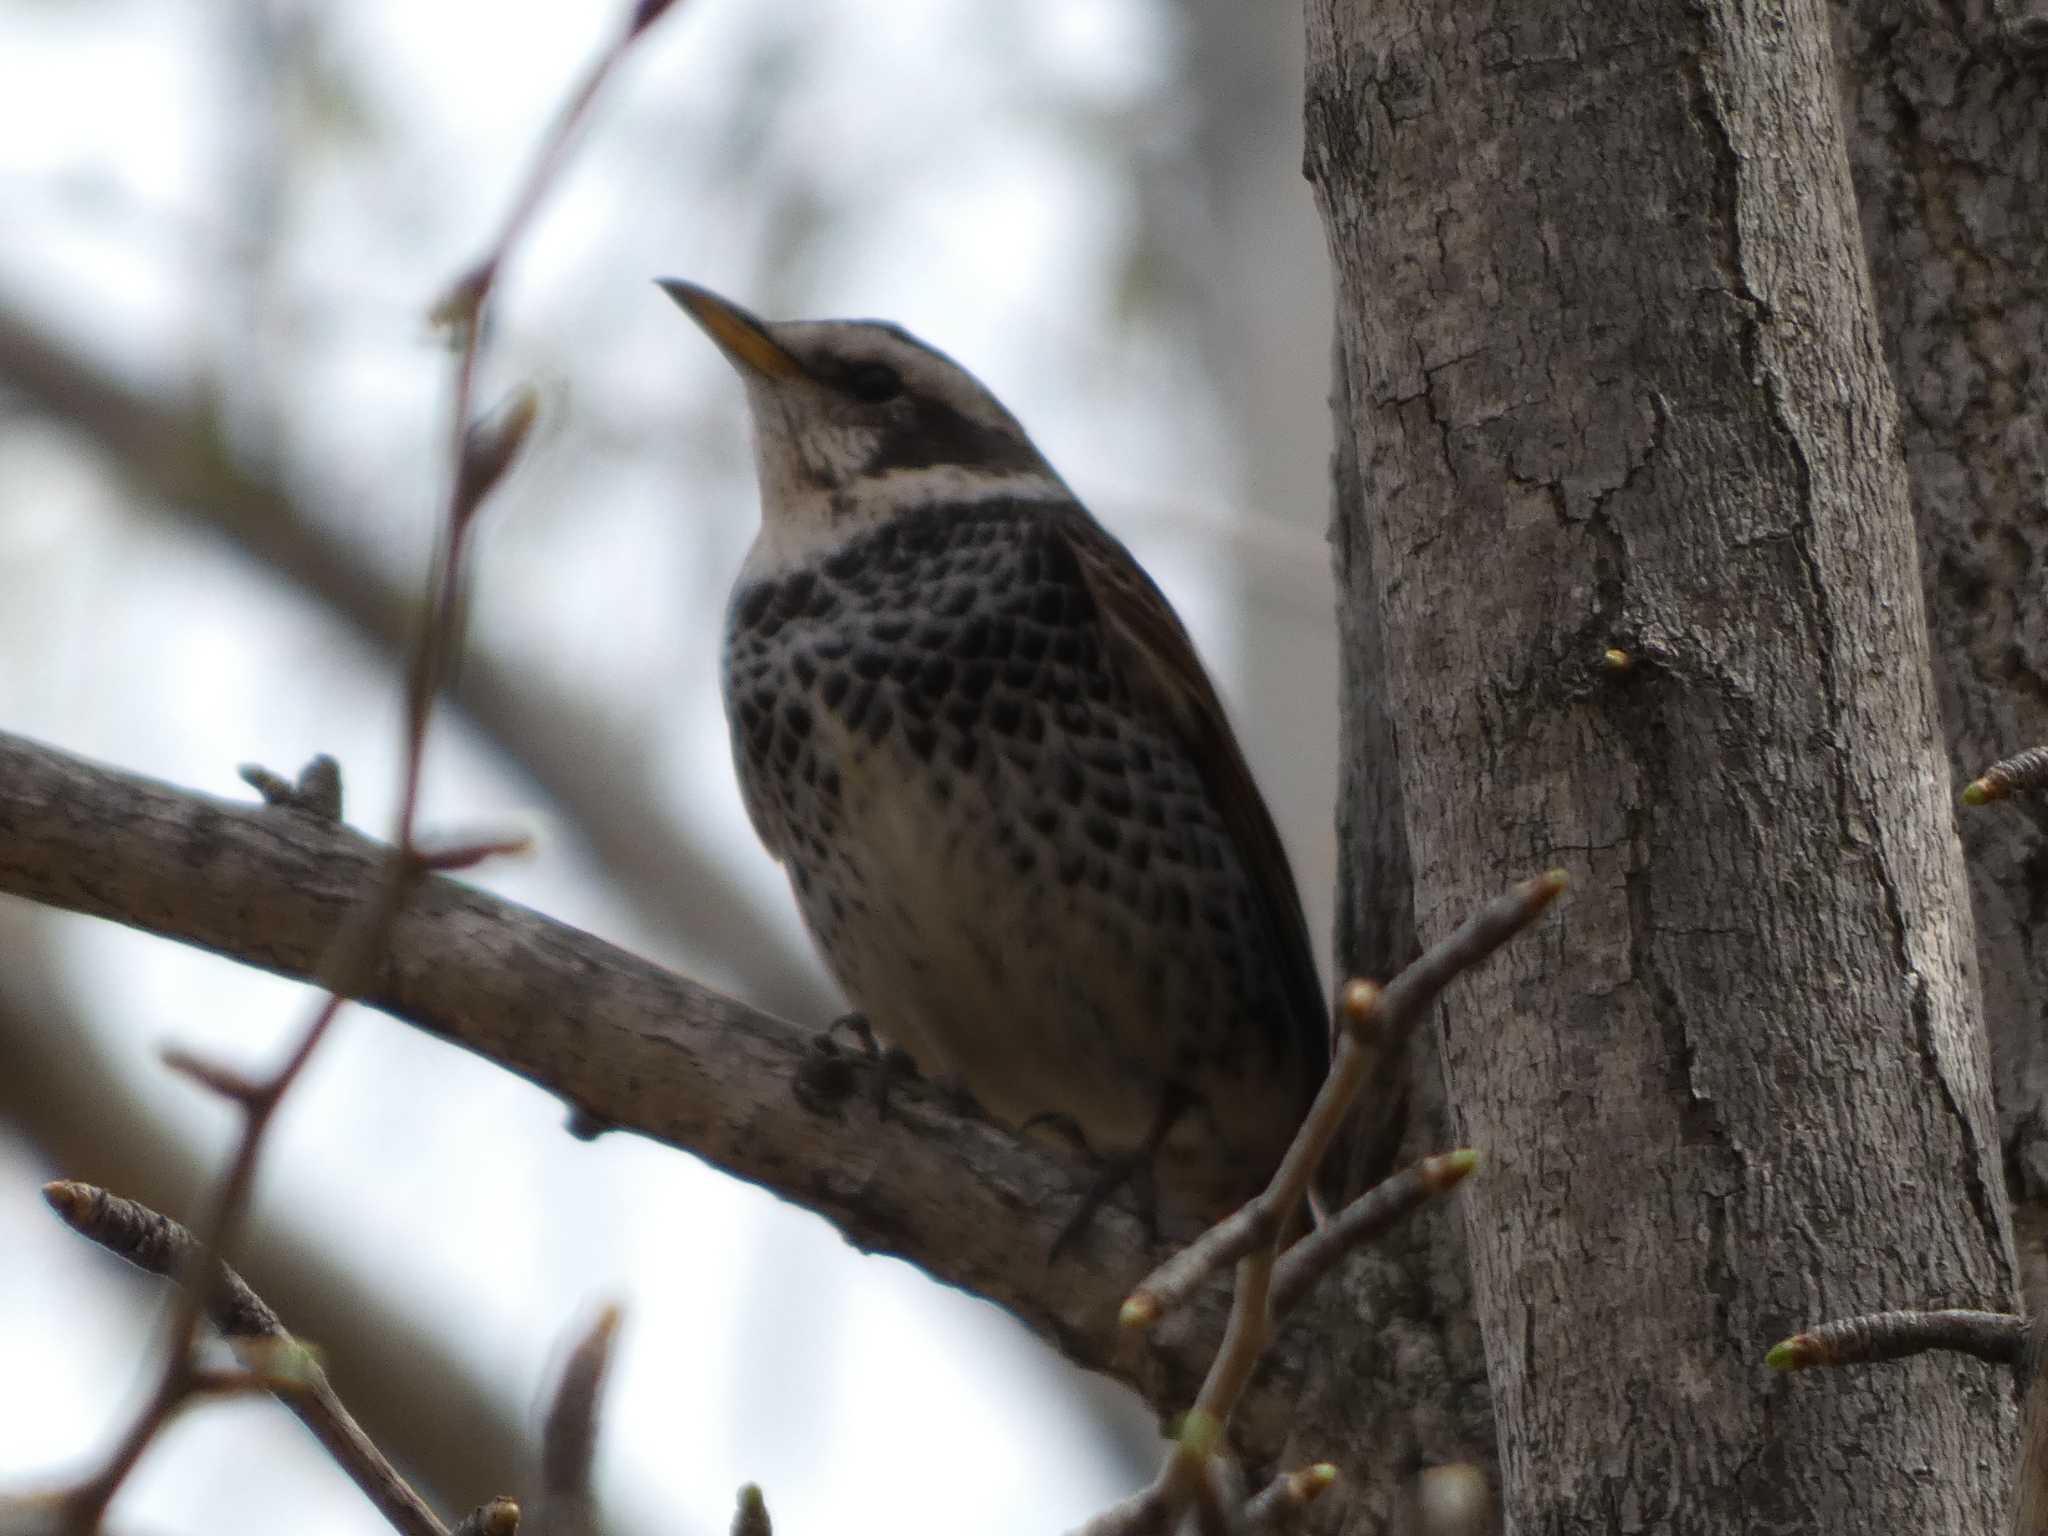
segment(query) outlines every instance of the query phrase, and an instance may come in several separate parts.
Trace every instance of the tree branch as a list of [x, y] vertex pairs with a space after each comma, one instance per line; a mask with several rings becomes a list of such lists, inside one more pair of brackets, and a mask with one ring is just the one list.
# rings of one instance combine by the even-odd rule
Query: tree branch
[[[1138, 1340], [1116, 1324], [1124, 1292], [1189, 1232], [1149, 1239], [1131, 1211], [1113, 1203], [1098, 1213], [1081, 1248], [1054, 1266], [1046, 1258], [1086, 1175], [1044, 1146], [963, 1114], [920, 1083], [901, 1085], [883, 1119], [858, 1095], [802, 1103], [793, 1089], [813, 1053], [799, 1029], [515, 904], [437, 876], [423, 881], [403, 912], [362, 1001], [477, 1053], [562, 1097], [593, 1121], [667, 1142], [824, 1216], [860, 1248], [896, 1255], [1008, 1309], [1075, 1362], [1119, 1376], [1164, 1412], [1190, 1403], [1222, 1329], [1223, 1299], [1213, 1291]], [[292, 977], [308, 977], [338, 924], [374, 887], [384, 866], [382, 846], [344, 826], [280, 807], [244, 805], [189, 793], [0, 733], [0, 891], [130, 925]], [[1283, 1445], [1307, 1352], [1278, 1350], [1265, 1363], [1233, 1421], [1234, 1441], [1254, 1466], [1270, 1461]]]

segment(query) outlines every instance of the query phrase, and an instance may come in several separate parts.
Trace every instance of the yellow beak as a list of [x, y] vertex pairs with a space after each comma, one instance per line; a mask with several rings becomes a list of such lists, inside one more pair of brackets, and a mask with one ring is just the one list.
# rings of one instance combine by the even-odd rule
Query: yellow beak
[[762, 322], [744, 309], [699, 286], [676, 279], [657, 279], [657, 285], [691, 316], [735, 366], [774, 379], [786, 380], [804, 377], [804, 367], [769, 334]]

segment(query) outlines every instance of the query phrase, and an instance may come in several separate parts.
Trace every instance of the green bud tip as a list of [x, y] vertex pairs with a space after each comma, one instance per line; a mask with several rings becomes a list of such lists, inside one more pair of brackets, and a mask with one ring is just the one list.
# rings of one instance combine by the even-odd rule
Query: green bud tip
[[1438, 1163], [1437, 1182], [1439, 1188], [1450, 1188], [1471, 1174], [1478, 1164], [1479, 1154], [1472, 1148], [1460, 1148], [1434, 1159]]
[[1783, 1340], [1773, 1346], [1766, 1355], [1766, 1365], [1775, 1370], [1789, 1372], [1800, 1368], [1802, 1361], [1802, 1352], [1796, 1338]]
[[1222, 1425], [1213, 1415], [1199, 1409], [1192, 1409], [1184, 1416], [1177, 1439], [1184, 1454], [1204, 1460], [1213, 1454], [1221, 1438]]

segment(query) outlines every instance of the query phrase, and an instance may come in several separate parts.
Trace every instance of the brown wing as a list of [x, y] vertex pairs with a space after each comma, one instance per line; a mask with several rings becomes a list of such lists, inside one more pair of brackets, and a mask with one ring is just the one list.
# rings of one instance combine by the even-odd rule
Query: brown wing
[[1058, 532], [1072, 549], [1098, 611], [1116, 665], [1136, 698], [1148, 702], [1175, 728], [1190, 751], [1250, 878], [1268, 926], [1272, 951], [1283, 968], [1282, 987], [1291, 1017], [1283, 1021], [1260, 1021], [1294, 1043], [1307, 1077], [1303, 1105], [1325, 1073], [1328, 1061], [1328, 1009], [1309, 940], [1305, 915], [1284, 847], [1212, 683], [1170, 602], [1120, 543], [1078, 505], [1057, 519]]

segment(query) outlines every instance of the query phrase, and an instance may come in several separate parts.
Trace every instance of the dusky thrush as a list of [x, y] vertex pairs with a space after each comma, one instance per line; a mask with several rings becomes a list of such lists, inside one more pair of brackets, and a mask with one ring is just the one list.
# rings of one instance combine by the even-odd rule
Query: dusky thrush
[[1274, 1170], [1328, 1066], [1328, 1012], [1285, 850], [1214, 689], [1171, 605], [1126, 549], [1085, 509], [1002, 404], [965, 369], [894, 325], [868, 321], [764, 322], [701, 287], [669, 279], [660, 285], [713, 339], [746, 383], [761, 494], [761, 526], [730, 595], [723, 654], [723, 693], [740, 789], [758, 835], [787, 871], [808, 930], [851, 1003], [927, 1074], [957, 1082], [994, 1116], [1016, 1126], [1044, 1116], [1078, 1130], [1098, 1158], [1150, 1163], [1166, 1207], [1206, 1220], [1255, 1191]]

